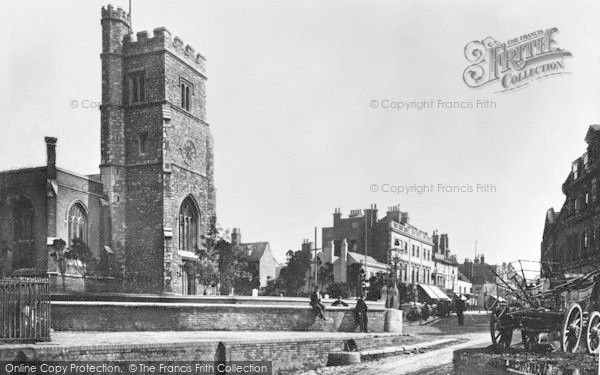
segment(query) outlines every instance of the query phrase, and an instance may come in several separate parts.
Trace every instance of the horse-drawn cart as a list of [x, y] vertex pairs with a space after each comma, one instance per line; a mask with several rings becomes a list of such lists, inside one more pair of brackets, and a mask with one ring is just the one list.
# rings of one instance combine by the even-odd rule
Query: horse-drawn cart
[[542, 265], [542, 276], [546, 276], [546, 280], [541, 276], [531, 280], [527, 279], [524, 270], [520, 274], [514, 268], [502, 276], [496, 275], [507, 291], [505, 300], [494, 303], [491, 309], [490, 330], [493, 345], [500, 349], [506, 349], [511, 345], [514, 329], [520, 329], [523, 343], [527, 350], [532, 351], [544, 336], [559, 337], [562, 351], [573, 353], [577, 350], [583, 335], [588, 353], [597, 354], [600, 347], [600, 312], [598, 312], [598, 293], [597, 278], [600, 274], [600, 270], [595, 270], [583, 275], [573, 275], [569, 278], [555, 271], [558, 266]]

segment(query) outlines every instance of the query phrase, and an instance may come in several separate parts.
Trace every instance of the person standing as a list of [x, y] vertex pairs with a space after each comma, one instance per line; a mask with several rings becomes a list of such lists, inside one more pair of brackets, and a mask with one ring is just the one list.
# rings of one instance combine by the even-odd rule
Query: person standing
[[354, 312], [356, 324], [359, 326], [361, 332], [368, 333], [368, 321], [367, 312], [368, 308], [364, 300], [362, 295], [360, 295], [355, 307]]
[[458, 325], [463, 327], [464, 323], [464, 315], [465, 305], [463, 300], [462, 297], [460, 297], [456, 299], [455, 304], [455, 310], [457, 315], [458, 321]]
[[315, 286], [314, 291], [311, 295], [310, 300], [310, 304], [316, 316], [320, 317], [322, 320], [326, 320], [323, 313], [324, 309], [325, 309], [323, 304], [322, 303], [322, 298], [320, 293], [319, 286]]

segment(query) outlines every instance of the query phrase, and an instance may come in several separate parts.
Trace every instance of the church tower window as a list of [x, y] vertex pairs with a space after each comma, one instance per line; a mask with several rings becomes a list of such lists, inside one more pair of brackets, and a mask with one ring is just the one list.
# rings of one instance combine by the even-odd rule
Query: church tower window
[[145, 75], [143, 71], [137, 72], [129, 74], [129, 102], [134, 103], [143, 102], [145, 99]]
[[190, 106], [191, 101], [192, 85], [188, 82], [182, 79], [180, 83], [181, 95], [181, 99], [180, 106], [187, 111], [190, 111], [191, 105]]
[[193, 201], [189, 196], [183, 202], [180, 209], [179, 220], [179, 249], [186, 251], [195, 251], [198, 244], [198, 224], [199, 218], [198, 211]]

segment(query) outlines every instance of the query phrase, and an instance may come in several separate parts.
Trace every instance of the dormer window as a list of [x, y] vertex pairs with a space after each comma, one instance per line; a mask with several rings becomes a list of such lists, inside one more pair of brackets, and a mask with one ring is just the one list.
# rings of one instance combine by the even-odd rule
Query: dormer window
[[180, 89], [181, 93], [180, 102], [180, 107], [186, 110], [186, 111], [190, 111], [191, 105], [192, 86], [191, 83], [181, 78], [180, 83]]
[[573, 178], [576, 179], [578, 179], [578, 163], [576, 160], [574, 163], [573, 161], [572, 168]]
[[138, 72], [134, 72], [129, 75], [129, 103], [137, 103], [145, 101], [145, 74], [143, 70]]

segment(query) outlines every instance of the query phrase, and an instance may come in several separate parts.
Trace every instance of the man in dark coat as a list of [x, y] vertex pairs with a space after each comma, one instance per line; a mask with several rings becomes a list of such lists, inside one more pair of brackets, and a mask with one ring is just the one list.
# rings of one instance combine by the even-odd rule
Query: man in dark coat
[[315, 314], [323, 320], [326, 320], [323, 313], [324, 309], [325, 309], [323, 303], [322, 305], [322, 300], [318, 285], [316, 286], [313, 293], [311, 294], [310, 299], [310, 304]]
[[355, 307], [354, 312], [356, 324], [360, 327], [360, 331], [367, 333], [369, 328], [367, 327], [368, 323], [367, 311], [368, 309], [362, 295], [361, 295], [358, 300]]
[[465, 305], [461, 295], [460, 298], [459, 296], [455, 301], [455, 310], [457, 315], [459, 327], [464, 325], [464, 315]]

